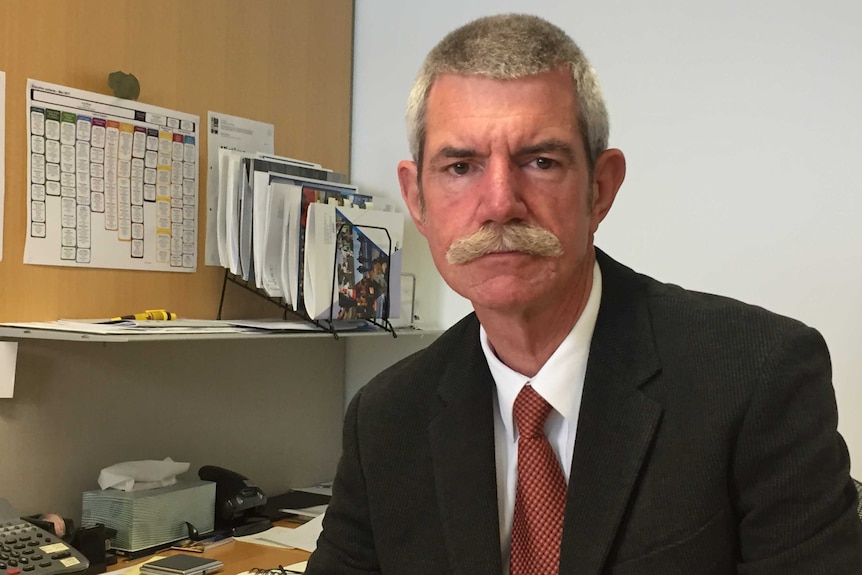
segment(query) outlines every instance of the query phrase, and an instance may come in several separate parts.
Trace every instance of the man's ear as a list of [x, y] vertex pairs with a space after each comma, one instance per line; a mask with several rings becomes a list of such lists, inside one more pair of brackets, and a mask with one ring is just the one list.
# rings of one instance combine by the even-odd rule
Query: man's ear
[[424, 235], [424, 213], [417, 175], [417, 166], [415, 162], [408, 160], [404, 160], [399, 162], [397, 170], [402, 196], [413, 220], [418, 230]]
[[590, 224], [591, 232], [595, 233], [612, 206], [618, 191], [624, 181], [626, 170], [626, 162], [622, 151], [615, 149], [608, 149], [601, 153], [596, 160], [593, 179], [593, 204], [591, 208], [591, 219]]

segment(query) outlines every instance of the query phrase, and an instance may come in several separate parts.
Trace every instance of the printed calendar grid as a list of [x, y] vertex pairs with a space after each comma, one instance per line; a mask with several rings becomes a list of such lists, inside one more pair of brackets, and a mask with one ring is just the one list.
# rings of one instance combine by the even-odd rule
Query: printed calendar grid
[[30, 219], [28, 243], [34, 246], [29, 255], [25, 247], [25, 262], [52, 265], [77, 265], [134, 269], [161, 269], [167, 271], [195, 271], [197, 255], [198, 157], [197, 117], [53, 85], [39, 85], [32, 81], [28, 87], [28, 114], [30, 157], [29, 183]]

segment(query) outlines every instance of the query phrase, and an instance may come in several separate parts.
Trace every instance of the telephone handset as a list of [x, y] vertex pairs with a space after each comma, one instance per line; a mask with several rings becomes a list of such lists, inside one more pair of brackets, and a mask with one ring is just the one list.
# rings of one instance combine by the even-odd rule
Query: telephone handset
[[66, 575], [86, 571], [90, 563], [84, 555], [53, 534], [19, 518], [7, 500], [0, 498], [0, 574], [11, 575]]

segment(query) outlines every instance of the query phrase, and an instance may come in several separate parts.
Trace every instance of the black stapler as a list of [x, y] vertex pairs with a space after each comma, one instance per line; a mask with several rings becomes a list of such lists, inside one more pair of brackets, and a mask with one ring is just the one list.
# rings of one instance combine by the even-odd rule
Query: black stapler
[[260, 488], [252, 481], [238, 473], [220, 467], [208, 465], [200, 468], [197, 474], [201, 480], [216, 482], [215, 520], [216, 530], [234, 536], [248, 535], [260, 532], [272, 527], [272, 523], [265, 515], [266, 497]]

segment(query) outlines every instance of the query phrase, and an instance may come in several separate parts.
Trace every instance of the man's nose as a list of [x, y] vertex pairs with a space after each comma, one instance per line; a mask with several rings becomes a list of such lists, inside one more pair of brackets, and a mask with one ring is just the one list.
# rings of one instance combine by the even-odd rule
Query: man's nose
[[481, 196], [481, 206], [480, 210], [483, 221], [489, 221], [504, 223], [516, 219], [523, 219], [526, 211], [523, 195], [524, 191], [519, 181], [516, 167], [505, 161], [490, 161], [485, 175], [485, 179]]

